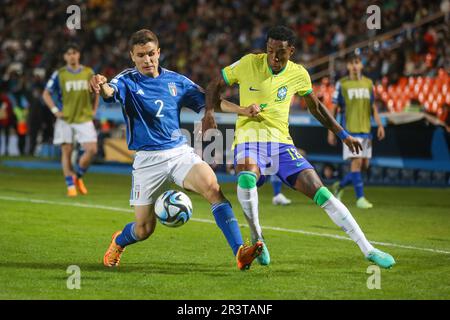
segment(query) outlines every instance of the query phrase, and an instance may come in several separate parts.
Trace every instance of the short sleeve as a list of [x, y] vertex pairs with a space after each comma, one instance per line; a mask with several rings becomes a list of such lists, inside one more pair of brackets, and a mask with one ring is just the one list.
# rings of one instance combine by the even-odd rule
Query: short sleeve
[[342, 82], [338, 81], [335, 86], [335, 90], [332, 97], [332, 103], [335, 105], [341, 106], [344, 104], [342, 103], [343, 99], [341, 87], [341, 83]]
[[221, 73], [224, 80], [226, 84], [230, 86], [236, 83], [240, 83], [240, 78], [242, 74], [242, 70], [244, 69], [245, 65], [249, 59], [250, 55], [246, 55], [239, 60], [228, 66], [222, 69]]
[[108, 85], [114, 89], [114, 93], [113, 97], [105, 99], [104, 100], [105, 102], [110, 103], [120, 103], [123, 105], [125, 104], [126, 88], [126, 86], [122, 76], [118, 75], [109, 82]]
[[310, 77], [308, 72], [305, 68], [301, 66], [299, 78], [299, 85], [297, 93], [301, 96], [305, 96], [310, 94], [313, 90], [312, 89], [312, 85]]
[[58, 71], [54, 71], [49, 80], [48, 80], [45, 88], [51, 93], [58, 93], [59, 91], [59, 82]]
[[203, 89], [195, 83], [185, 77], [184, 83], [184, 87], [183, 96], [180, 105], [184, 107], [188, 108], [198, 113], [205, 107], [205, 93]]

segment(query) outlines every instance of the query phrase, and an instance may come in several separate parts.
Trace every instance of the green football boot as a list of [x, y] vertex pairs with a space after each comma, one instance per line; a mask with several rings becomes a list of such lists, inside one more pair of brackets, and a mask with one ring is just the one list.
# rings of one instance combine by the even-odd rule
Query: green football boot
[[266, 266], [270, 264], [270, 255], [267, 247], [264, 241], [262, 240], [259, 241], [263, 242], [263, 248], [261, 253], [257, 258], [258, 263], [261, 265]]
[[386, 253], [374, 248], [374, 249], [369, 252], [366, 258], [368, 260], [374, 263], [380, 267], [387, 269], [391, 269], [395, 264], [396, 263], [394, 259], [390, 254]]
[[359, 208], [364, 209], [368, 209], [373, 208], [373, 204], [368, 201], [365, 197], [360, 197], [356, 202], [356, 206]]

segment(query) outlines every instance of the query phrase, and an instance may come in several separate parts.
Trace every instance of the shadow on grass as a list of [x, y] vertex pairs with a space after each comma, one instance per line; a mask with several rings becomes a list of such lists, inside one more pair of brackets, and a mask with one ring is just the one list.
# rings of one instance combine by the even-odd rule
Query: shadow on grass
[[110, 268], [103, 266], [102, 263], [82, 263], [42, 262], [38, 263], [32, 262], [0, 262], [0, 268], [15, 269], [51, 270], [61, 271], [65, 273], [67, 269], [70, 265], [76, 265], [80, 267], [81, 272], [123, 273], [132, 273], [155, 274], [173, 275], [202, 274], [217, 277], [224, 277], [229, 276], [230, 272], [234, 272], [235, 270], [224, 265], [213, 264], [209, 264], [174, 262], [149, 261], [148, 263], [122, 263], [120, 267]]

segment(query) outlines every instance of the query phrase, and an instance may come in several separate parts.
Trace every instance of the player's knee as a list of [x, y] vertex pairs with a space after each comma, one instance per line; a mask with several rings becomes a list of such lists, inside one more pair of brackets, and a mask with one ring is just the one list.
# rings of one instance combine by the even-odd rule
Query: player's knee
[[98, 151], [98, 149], [97, 144], [92, 144], [92, 145], [87, 146], [85, 151], [91, 155], [92, 156], [96, 155]]
[[362, 170], [367, 171], [369, 169], [370, 163], [368, 159], [365, 159], [362, 164]]
[[257, 164], [256, 164], [249, 162], [245, 161], [244, 163], [240, 163], [236, 164], [236, 170], [237, 172], [248, 171], [253, 172], [256, 174], [258, 172], [258, 168]]
[[256, 187], [257, 179], [257, 177], [255, 173], [251, 171], [241, 171], [238, 176], [238, 186], [244, 189], [250, 189]]
[[362, 167], [363, 163], [362, 159], [360, 158], [356, 158], [352, 160], [351, 165], [351, 170], [354, 171], [360, 171]]

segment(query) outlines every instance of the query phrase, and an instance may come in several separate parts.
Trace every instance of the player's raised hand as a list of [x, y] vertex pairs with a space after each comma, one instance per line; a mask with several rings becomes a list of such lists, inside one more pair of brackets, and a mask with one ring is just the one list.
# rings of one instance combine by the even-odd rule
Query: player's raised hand
[[385, 137], [385, 131], [383, 126], [378, 126], [377, 132], [377, 136], [378, 140], [383, 140]]
[[259, 106], [255, 104], [252, 104], [245, 108], [242, 108], [242, 113], [241, 115], [249, 117], [254, 117], [258, 115], [261, 110]]
[[100, 74], [95, 74], [90, 80], [89, 84], [89, 88], [91, 92], [95, 92], [96, 94], [100, 93], [101, 87], [101, 85], [107, 82], [107, 78], [104, 76]]
[[358, 154], [361, 150], [362, 152], [362, 146], [359, 140], [351, 136], [346, 137], [343, 141], [348, 147], [353, 154]]

